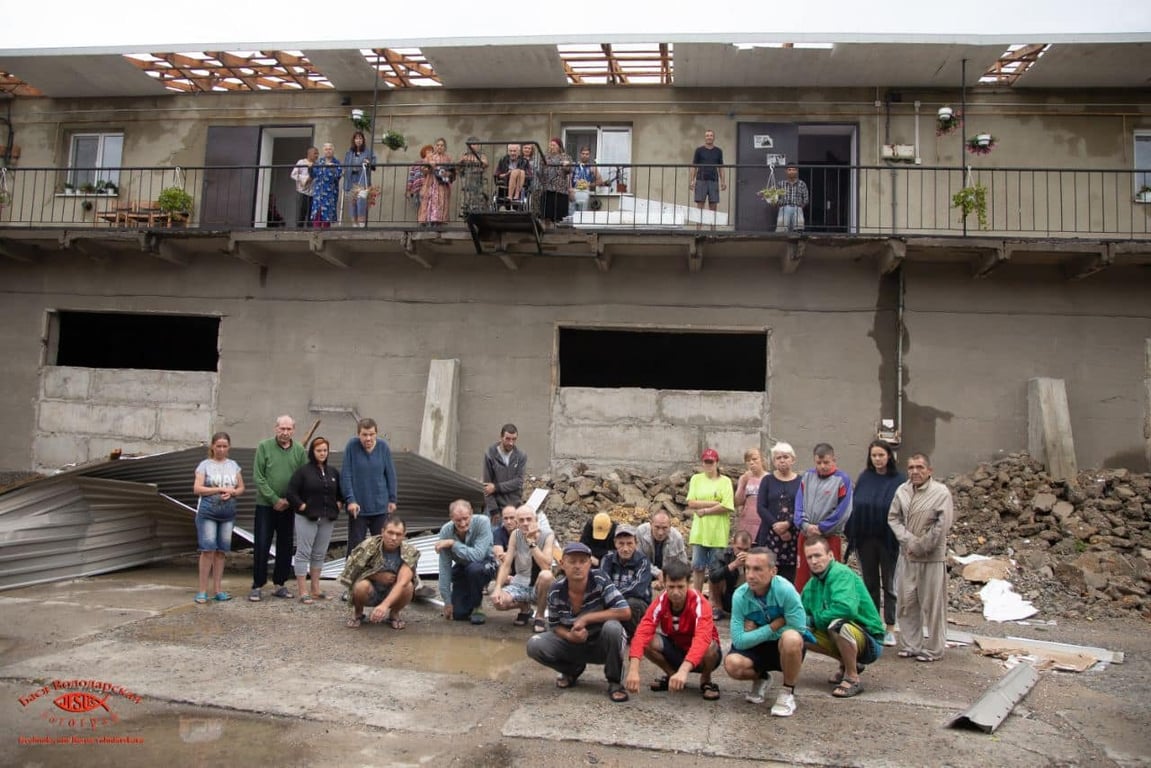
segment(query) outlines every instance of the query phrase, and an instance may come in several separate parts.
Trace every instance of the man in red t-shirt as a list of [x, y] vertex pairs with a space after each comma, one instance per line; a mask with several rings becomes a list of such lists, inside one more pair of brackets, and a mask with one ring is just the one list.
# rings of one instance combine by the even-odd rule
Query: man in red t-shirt
[[718, 632], [715, 626], [710, 603], [696, 590], [689, 587], [690, 571], [686, 565], [673, 560], [664, 568], [664, 591], [649, 607], [637, 628], [630, 647], [630, 659], [625, 684], [628, 691], [637, 692], [639, 687], [641, 658], [646, 657], [663, 671], [665, 675], [650, 685], [652, 691], [684, 690], [689, 672], [700, 673], [700, 688], [703, 698], [710, 701], [720, 698], [719, 687], [711, 681], [712, 672], [719, 666], [722, 658]]

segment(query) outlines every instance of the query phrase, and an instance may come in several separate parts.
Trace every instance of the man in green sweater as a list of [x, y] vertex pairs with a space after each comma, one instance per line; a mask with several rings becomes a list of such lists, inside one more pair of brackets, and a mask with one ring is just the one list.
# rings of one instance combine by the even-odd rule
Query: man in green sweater
[[830, 545], [823, 536], [816, 534], [806, 538], [803, 554], [809, 566], [812, 577], [803, 588], [802, 602], [816, 641], [805, 643], [808, 650], [840, 660], [840, 670], [827, 681], [836, 686], [831, 695], [838, 698], [852, 697], [864, 691], [859, 675], [863, 668], [879, 658], [886, 627], [877, 610], [862, 579], [850, 568], [832, 557]]
[[290, 415], [282, 415], [276, 420], [274, 437], [261, 441], [256, 450], [253, 473], [257, 490], [253, 555], [253, 586], [248, 599], [258, 603], [262, 598], [262, 588], [267, 582], [268, 563], [273, 537], [277, 547], [273, 578], [275, 596], [283, 598], [293, 597], [284, 583], [293, 575], [291, 564], [294, 546], [294, 512], [285, 496], [293, 473], [308, 460], [304, 448], [293, 439], [295, 423]]

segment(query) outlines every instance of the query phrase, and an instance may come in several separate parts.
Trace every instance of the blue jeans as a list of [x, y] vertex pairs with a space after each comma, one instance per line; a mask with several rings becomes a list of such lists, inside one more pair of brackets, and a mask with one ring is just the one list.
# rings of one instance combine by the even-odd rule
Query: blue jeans
[[805, 227], [805, 221], [802, 207], [791, 205], [779, 207], [776, 225], [777, 230], [792, 231], [803, 231]]
[[196, 514], [195, 520], [198, 542], [198, 550], [203, 551], [214, 551], [227, 552], [231, 550], [231, 541], [234, 524], [234, 520], [226, 521], [218, 521], [207, 518], [200, 514]]
[[490, 557], [481, 562], [453, 563], [451, 575], [452, 590], [451, 599], [453, 610], [453, 619], [459, 621], [467, 620], [475, 610], [481, 607], [483, 598], [483, 589], [495, 576], [497, 565], [495, 559]]

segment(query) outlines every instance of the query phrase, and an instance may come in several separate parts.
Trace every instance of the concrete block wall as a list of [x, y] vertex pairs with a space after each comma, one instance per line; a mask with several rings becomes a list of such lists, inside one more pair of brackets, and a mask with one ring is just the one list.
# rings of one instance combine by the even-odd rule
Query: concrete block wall
[[160, 452], [180, 449], [208, 442], [215, 420], [218, 377], [217, 373], [85, 368], [47, 365], [41, 371], [33, 444], [33, 468], [42, 471], [103, 458], [117, 448], [127, 454]]
[[765, 446], [768, 433], [767, 422], [768, 402], [766, 393], [625, 388], [562, 387], [557, 390], [552, 409], [552, 470], [567, 471], [578, 461], [593, 467], [626, 467], [651, 471], [667, 471], [695, 464], [704, 448], [716, 448], [723, 464], [740, 464], [746, 448]]

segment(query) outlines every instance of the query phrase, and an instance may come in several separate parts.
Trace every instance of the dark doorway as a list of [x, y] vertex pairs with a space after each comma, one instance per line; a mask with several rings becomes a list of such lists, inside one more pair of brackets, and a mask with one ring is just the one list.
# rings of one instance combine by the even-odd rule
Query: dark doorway
[[[560, 386], [763, 392], [766, 387], [767, 353], [767, 332], [710, 332], [644, 331], [573, 328], [560, 328], [559, 336]], [[716, 365], [697, 365], [691, 361], [717, 361]]]
[[777, 163], [774, 171], [777, 181], [785, 177], [784, 165], [789, 161], [796, 161], [800, 156], [799, 127], [792, 123], [740, 123], [738, 126], [736, 160], [739, 166], [736, 173], [736, 208], [735, 229], [739, 231], [760, 232], [776, 230], [776, 207], [767, 205], [756, 193], [766, 186], [772, 171], [771, 162]]
[[806, 228], [818, 232], [849, 232], [852, 224], [851, 216], [853, 139], [852, 126], [835, 125], [831, 126], [805, 125], [799, 127], [799, 175], [809, 188], [811, 203], [806, 213]]

